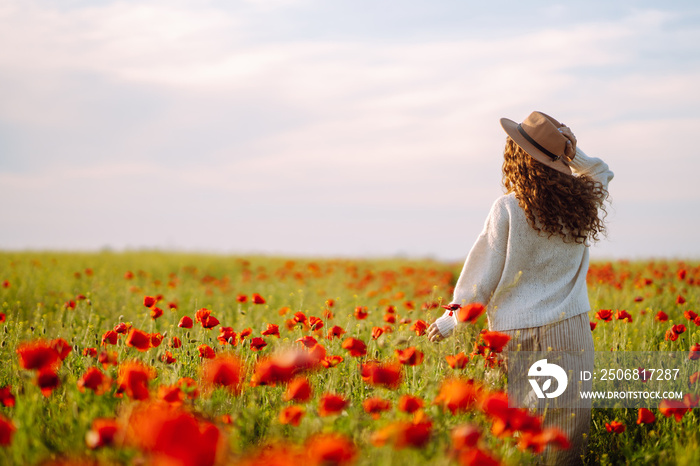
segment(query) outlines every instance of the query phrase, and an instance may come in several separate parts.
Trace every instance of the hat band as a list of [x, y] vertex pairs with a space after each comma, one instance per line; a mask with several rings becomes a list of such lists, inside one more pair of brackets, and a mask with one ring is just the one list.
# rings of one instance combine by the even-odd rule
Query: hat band
[[521, 124], [518, 124], [517, 128], [519, 132], [525, 139], [539, 150], [551, 158], [554, 163], [560, 159], [561, 159], [561, 155], [556, 155], [545, 148], [538, 143], [526, 133], [526, 131], [522, 128]]

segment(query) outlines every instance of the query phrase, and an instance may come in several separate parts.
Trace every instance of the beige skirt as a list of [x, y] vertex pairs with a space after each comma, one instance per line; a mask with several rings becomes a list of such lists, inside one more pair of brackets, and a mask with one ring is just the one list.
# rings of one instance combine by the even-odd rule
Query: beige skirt
[[[590, 357], [583, 360], [577, 359], [579, 367], [571, 367], [574, 371], [585, 370], [592, 370], [592, 359], [594, 348], [588, 313], [584, 313], [546, 326], [503, 331], [512, 337], [503, 354], [507, 365], [508, 353], [515, 351], [549, 351], [590, 352]], [[557, 427], [568, 436], [571, 446], [569, 450], [562, 450], [555, 448], [548, 448], [542, 456], [538, 457], [538, 461], [545, 464], [568, 465], [583, 464], [583, 456], [586, 451], [590, 429], [591, 417], [590, 401], [577, 402], [571, 409], [564, 408], [541, 410], [537, 413], [544, 416], [544, 428]]]

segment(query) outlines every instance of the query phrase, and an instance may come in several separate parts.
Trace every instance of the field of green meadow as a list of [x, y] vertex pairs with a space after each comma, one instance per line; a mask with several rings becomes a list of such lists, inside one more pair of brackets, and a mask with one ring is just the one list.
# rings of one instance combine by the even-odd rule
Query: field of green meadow
[[[567, 441], [559, 432], [541, 429], [540, 420], [522, 409], [507, 409], [506, 377], [499, 367], [503, 339], [486, 331], [486, 319], [478, 305], [466, 306], [457, 312], [464, 324], [454, 336], [436, 345], [424, 337], [426, 326], [443, 313], [462, 265], [422, 260], [373, 260], [237, 257], [150, 252], [104, 253], [0, 252], [0, 464], [146, 465], [281, 464], [527, 464], [541, 449], [566, 447]], [[590, 317], [596, 351], [682, 351], [700, 358], [700, 308], [700, 263], [673, 261], [592, 263], [589, 275]], [[587, 464], [700, 464], [700, 414], [697, 396], [688, 395], [680, 404], [662, 404], [656, 409], [594, 409]], [[688, 392], [700, 393], [697, 373], [688, 379]]]

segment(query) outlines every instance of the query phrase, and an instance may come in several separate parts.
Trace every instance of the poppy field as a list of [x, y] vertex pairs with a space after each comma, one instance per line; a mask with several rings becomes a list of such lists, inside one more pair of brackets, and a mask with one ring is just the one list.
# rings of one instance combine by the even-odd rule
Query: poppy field
[[[424, 336], [428, 325], [445, 311], [462, 264], [419, 260], [373, 260], [236, 257], [147, 252], [111, 253], [20, 253], [0, 252], [0, 464], [145, 465], [407, 464], [468, 465], [527, 464], [546, 448], [568, 448], [568, 438], [556, 429], [543, 427], [541, 418], [523, 409], [509, 408], [501, 352], [508, 340], [506, 335], [488, 331], [483, 306], [476, 302], [454, 309], [462, 323], [452, 337], [434, 344]], [[589, 313], [596, 351], [684, 351], [692, 359], [700, 359], [700, 263], [679, 261], [627, 262], [592, 263], [587, 280], [592, 309]], [[687, 381], [688, 395], [682, 400], [662, 401], [656, 409], [593, 409], [586, 464], [700, 464], [700, 431], [698, 403], [698, 372]]]

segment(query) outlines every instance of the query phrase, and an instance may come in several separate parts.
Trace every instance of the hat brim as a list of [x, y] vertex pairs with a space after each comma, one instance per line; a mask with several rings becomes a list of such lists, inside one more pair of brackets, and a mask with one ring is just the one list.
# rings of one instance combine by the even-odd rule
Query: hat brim
[[572, 172], [570, 168], [562, 158], [554, 162], [550, 157], [539, 150], [521, 135], [517, 128], [519, 124], [507, 118], [501, 118], [500, 123], [503, 129], [513, 141], [532, 157], [541, 163], [562, 173], [572, 175]]

